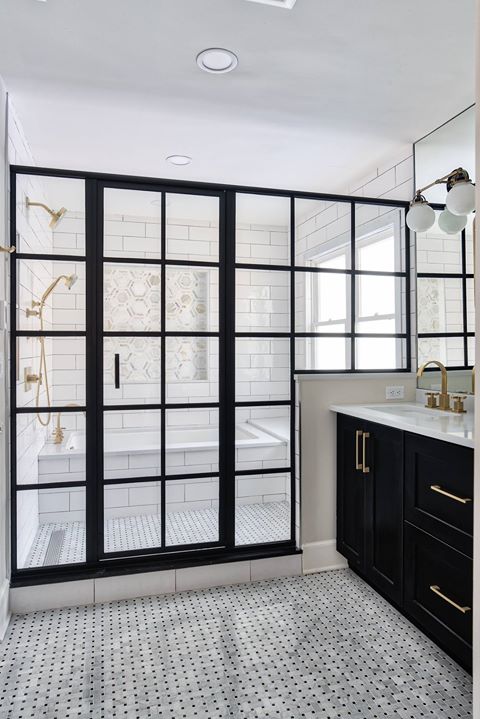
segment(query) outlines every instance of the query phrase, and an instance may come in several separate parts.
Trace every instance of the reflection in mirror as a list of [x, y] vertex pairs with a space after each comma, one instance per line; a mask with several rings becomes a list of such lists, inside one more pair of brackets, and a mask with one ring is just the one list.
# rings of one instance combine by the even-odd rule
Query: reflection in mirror
[[[474, 239], [473, 215], [469, 216], [465, 230], [455, 234], [446, 234], [438, 225], [440, 210], [436, 210], [435, 224], [428, 232], [416, 234], [417, 302], [417, 357], [419, 366], [428, 360], [437, 359], [445, 365], [448, 371], [448, 387], [450, 392], [472, 393], [472, 368], [474, 364], [474, 334], [475, 318], [473, 273]], [[416, 187], [421, 187], [442, 176], [453, 167], [466, 167], [474, 182], [475, 154], [475, 114], [473, 106], [414, 144]], [[437, 390], [440, 386], [440, 372], [432, 368], [427, 370], [417, 382], [420, 389]], [[438, 185], [429, 189], [428, 200], [439, 203], [445, 202], [445, 185]]]

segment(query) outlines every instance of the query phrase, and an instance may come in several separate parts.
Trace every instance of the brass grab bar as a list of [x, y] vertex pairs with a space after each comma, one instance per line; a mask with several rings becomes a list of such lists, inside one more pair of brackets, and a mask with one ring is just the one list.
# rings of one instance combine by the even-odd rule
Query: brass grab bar
[[471, 611], [471, 607], [466, 606], [462, 606], [458, 604], [447, 596], [441, 592], [439, 585], [431, 585], [430, 590], [450, 605], [452, 606], [463, 614], [466, 614]]
[[438, 485], [431, 485], [430, 488], [433, 491], [447, 497], [464, 505], [469, 503], [473, 500], [469, 498], [463, 498], [449, 492], [443, 489]]

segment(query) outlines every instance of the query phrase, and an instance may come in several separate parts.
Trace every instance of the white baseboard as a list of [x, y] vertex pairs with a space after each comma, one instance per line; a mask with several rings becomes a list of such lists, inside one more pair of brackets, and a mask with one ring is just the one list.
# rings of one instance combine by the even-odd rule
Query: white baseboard
[[5, 635], [11, 616], [10, 612], [9, 595], [9, 581], [5, 578], [0, 587], [0, 641], [2, 641]]
[[348, 564], [344, 557], [336, 551], [336, 540], [332, 539], [319, 542], [307, 543], [302, 546], [303, 552], [303, 573], [308, 574], [330, 570], [347, 568]]

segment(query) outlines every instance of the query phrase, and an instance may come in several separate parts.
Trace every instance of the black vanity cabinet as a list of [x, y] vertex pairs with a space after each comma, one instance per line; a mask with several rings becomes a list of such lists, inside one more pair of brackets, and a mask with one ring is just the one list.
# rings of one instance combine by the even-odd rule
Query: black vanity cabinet
[[350, 565], [363, 575], [386, 596], [397, 602], [401, 602], [402, 588], [403, 498], [403, 432], [391, 428], [339, 414], [337, 421], [337, 550], [349, 560]]
[[337, 549], [349, 562], [350, 566], [389, 599], [455, 659], [468, 669], [471, 665], [472, 624], [473, 530], [473, 449], [338, 414], [337, 419]]

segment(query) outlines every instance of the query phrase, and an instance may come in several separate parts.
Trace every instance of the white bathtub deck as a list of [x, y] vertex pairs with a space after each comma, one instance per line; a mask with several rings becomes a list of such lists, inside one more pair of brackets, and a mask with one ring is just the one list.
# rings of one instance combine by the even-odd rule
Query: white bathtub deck
[[[271, 503], [241, 505], [237, 507], [236, 544], [241, 545], [280, 541], [288, 539], [290, 534], [290, 505], [286, 502], [269, 502]], [[157, 547], [161, 544], [161, 525], [160, 516], [151, 514], [109, 519], [105, 522], [105, 552], [112, 552]], [[85, 562], [85, 525], [82, 521], [68, 523], [47, 523], [40, 526], [24, 567], [33, 567], [44, 566], [51, 536], [54, 531], [63, 530], [64, 534], [56, 563], [60, 564]], [[174, 545], [217, 541], [218, 514], [216, 508], [183, 512], [171, 512], [166, 514], [166, 545]]]

